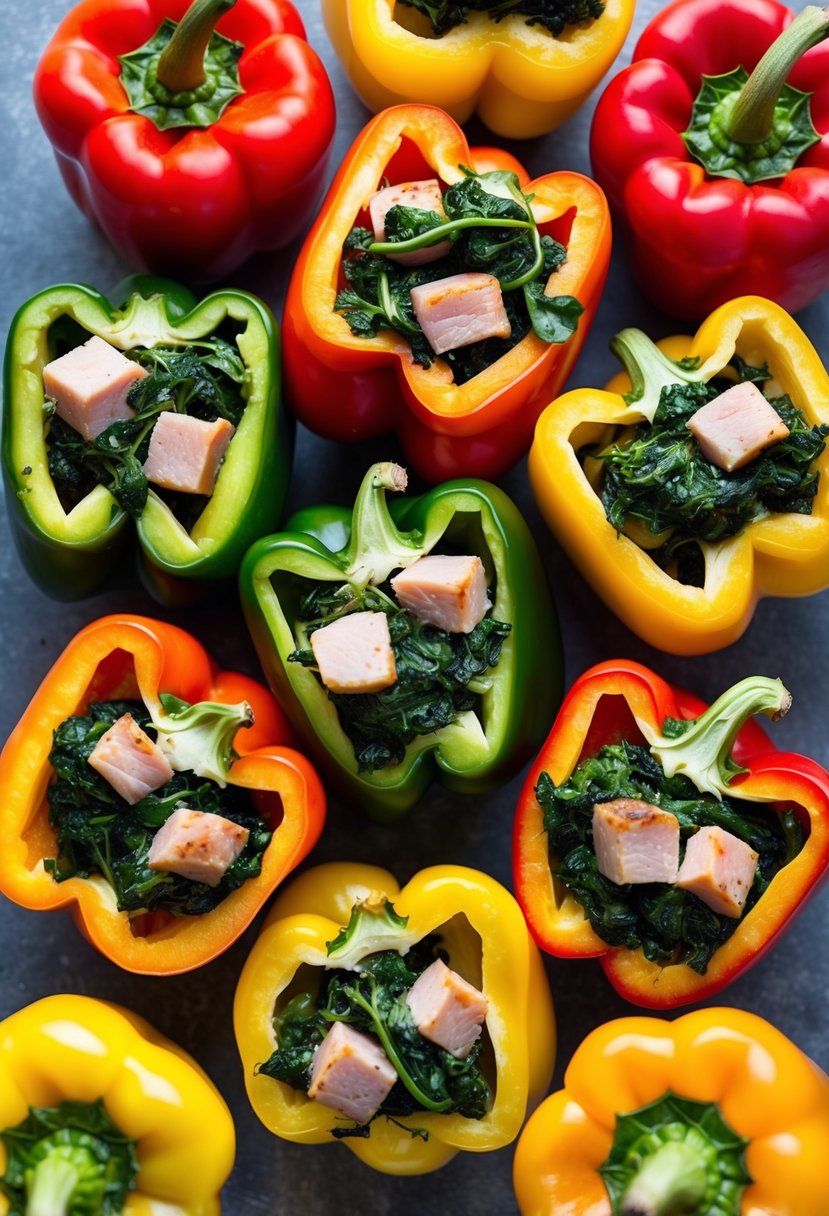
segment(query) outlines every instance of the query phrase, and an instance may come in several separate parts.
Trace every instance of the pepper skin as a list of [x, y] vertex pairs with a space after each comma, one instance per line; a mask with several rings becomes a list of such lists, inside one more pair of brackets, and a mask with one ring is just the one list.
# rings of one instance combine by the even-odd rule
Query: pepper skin
[[[629, 628], [655, 647], [675, 654], [694, 655], [715, 651], [736, 641], [749, 625], [758, 599], [768, 596], [797, 596], [815, 593], [829, 585], [829, 449], [814, 462], [821, 477], [811, 515], [779, 514], [749, 523], [739, 535], [717, 542], [701, 544], [706, 564], [705, 587], [682, 585], [659, 567], [637, 543], [613, 528], [578, 459], [577, 451], [614, 433], [612, 428], [642, 419], [636, 403], [628, 407], [620, 395], [632, 387], [628, 376], [619, 375], [604, 390], [573, 390], [552, 403], [540, 418], [529, 460], [530, 479], [539, 509], [565, 551], [597, 593]], [[728, 363], [736, 351], [753, 363], [767, 362], [777, 380], [812, 424], [829, 422], [829, 377], [808, 338], [783, 309], [760, 297], [746, 297], [720, 307], [704, 322], [694, 338], [675, 337], [657, 344], [670, 358], [699, 357], [712, 375]]]
[[634, 0], [610, 0], [598, 19], [569, 27], [561, 40], [531, 26], [519, 15], [496, 23], [483, 13], [470, 13], [468, 22], [437, 38], [413, 31], [417, 26], [410, 9], [411, 29], [402, 24], [408, 14], [391, 0], [322, 0], [322, 13], [330, 39], [358, 95], [375, 112], [397, 103], [427, 102], [445, 109], [458, 123], [464, 123], [475, 113], [500, 138], [521, 139], [542, 135], [560, 126], [580, 107], [619, 54], [633, 18]]
[[284, 247], [299, 233], [323, 183], [334, 132], [334, 99], [324, 66], [306, 41], [301, 19], [289, 0], [241, 0], [219, 20], [219, 32], [245, 46], [238, 67], [242, 91], [210, 125], [159, 129], [146, 114], [132, 112], [121, 80], [119, 58], [149, 41], [166, 17], [179, 22], [187, 7], [186, 0], [83, 0], [63, 20], [40, 60], [34, 80], [35, 105], [69, 192], [80, 209], [100, 226], [123, 258], [132, 265], [201, 282], [223, 279], [255, 252]]
[[611, 1216], [611, 1203], [599, 1170], [609, 1153], [618, 1116], [661, 1098], [665, 1093], [716, 1105], [733, 1131], [748, 1142], [744, 1160], [752, 1180], [735, 1209], [743, 1216], [824, 1216], [827, 1194], [825, 1156], [829, 1133], [829, 1079], [778, 1029], [754, 1014], [731, 1008], [708, 1008], [687, 1014], [670, 1023], [658, 1018], [631, 1017], [612, 1020], [591, 1033], [577, 1049], [565, 1073], [563, 1088], [546, 1099], [528, 1121], [517, 1146], [514, 1164], [514, 1183], [521, 1216]]
[[[25, 908], [45, 911], [70, 906], [83, 933], [110, 960], [128, 971], [149, 975], [178, 974], [206, 964], [229, 947], [246, 928], [283, 878], [308, 854], [320, 835], [325, 815], [325, 797], [315, 771], [302, 755], [282, 743], [290, 739], [288, 726], [266, 688], [242, 674], [217, 671], [197, 640], [176, 626], [127, 614], [100, 618], [77, 634], [46, 676], [0, 755], [0, 789], [5, 810], [0, 827], [0, 892]], [[274, 834], [263, 856], [261, 874], [249, 879], [208, 914], [191, 917], [154, 913], [140, 932], [140, 922], [117, 910], [111, 889], [101, 878], [71, 877], [59, 884], [43, 868], [42, 859], [56, 855], [55, 834], [49, 823], [46, 793], [52, 770], [48, 760], [54, 731], [61, 722], [91, 701], [139, 696], [151, 710], [159, 705], [159, 693], [168, 693], [187, 701], [250, 702], [256, 725], [238, 732], [233, 744], [240, 755], [229, 771], [228, 784], [252, 790], [252, 800], [260, 814], [273, 820]]]
[[[494, 1055], [495, 1095], [493, 1107], [482, 1120], [419, 1111], [394, 1123], [384, 1119], [374, 1121], [368, 1138], [347, 1138], [342, 1142], [365, 1163], [385, 1173], [406, 1175], [426, 1173], [441, 1167], [459, 1151], [490, 1151], [510, 1143], [518, 1133], [528, 1106], [547, 1090], [555, 1055], [555, 1027], [552, 1002], [540, 955], [530, 939], [516, 903], [502, 886], [481, 872], [458, 866], [435, 866], [419, 872], [402, 888], [388, 871], [373, 866], [345, 862], [326, 864], [306, 872], [278, 897], [242, 972], [235, 998], [234, 1023], [249, 1099], [258, 1117], [272, 1133], [286, 1139], [312, 1144], [333, 1143], [331, 1132], [340, 1117], [334, 1111], [302, 1096], [285, 1084], [256, 1073], [256, 1065], [268, 1059], [276, 1045], [272, 1024], [273, 1008], [301, 965], [324, 968], [327, 960], [326, 945], [348, 921], [355, 902], [379, 891], [392, 901], [397, 915], [409, 918], [406, 934], [410, 945], [440, 930], [451, 961], [471, 982], [476, 975], [490, 1006], [486, 1024]], [[409, 1134], [408, 1126], [428, 1129], [428, 1141]]]
[[528, 448], [534, 423], [543, 405], [567, 379], [584, 342], [603, 289], [610, 254], [610, 225], [604, 196], [591, 180], [570, 172], [551, 173], [528, 184], [525, 171], [520, 174], [522, 189], [534, 195], [534, 207], [544, 230], [567, 246], [567, 261], [553, 276], [556, 294], [577, 296], [585, 310], [575, 334], [563, 345], [548, 345], [531, 333], [486, 370], [457, 388], [446, 365], [439, 359], [427, 370], [412, 361], [410, 346], [393, 331], [383, 330], [372, 340], [353, 335], [344, 317], [334, 311], [344, 240], [384, 178], [390, 183], [434, 177], [451, 184], [461, 179], [460, 164], [484, 171], [497, 167], [515, 172], [515, 158], [488, 147], [480, 163], [458, 126], [442, 110], [409, 104], [384, 111], [369, 123], [346, 156], [314, 226], [304, 244], [289, 285], [283, 323], [285, 392], [292, 411], [314, 432], [346, 443], [397, 431], [408, 464], [430, 483], [458, 476], [498, 477]]
[[633, 662], [618, 660], [595, 665], [577, 680], [567, 695], [548, 738], [527, 777], [519, 799], [513, 837], [514, 886], [534, 939], [545, 951], [566, 958], [597, 958], [614, 987], [631, 1003], [651, 1008], [671, 1008], [710, 997], [745, 971], [771, 947], [823, 879], [829, 862], [829, 775], [813, 760], [791, 753], [777, 752], [757, 723], [750, 721], [738, 732], [732, 754], [736, 763], [748, 769], [728, 786], [735, 798], [770, 799], [764, 805], [786, 809], [793, 806], [808, 824], [809, 834], [802, 849], [776, 876], [727, 941], [717, 949], [703, 976], [684, 964], [668, 965], [647, 961], [641, 949], [610, 948], [595, 934], [576, 899], [557, 889], [551, 870], [541, 810], [534, 793], [540, 774], [545, 770], [557, 785], [568, 777], [582, 758], [596, 755], [603, 745], [626, 740], [643, 743], [643, 730], [660, 733], [666, 717], [685, 719], [699, 716], [707, 707], [693, 695], [669, 685], [651, 670]]

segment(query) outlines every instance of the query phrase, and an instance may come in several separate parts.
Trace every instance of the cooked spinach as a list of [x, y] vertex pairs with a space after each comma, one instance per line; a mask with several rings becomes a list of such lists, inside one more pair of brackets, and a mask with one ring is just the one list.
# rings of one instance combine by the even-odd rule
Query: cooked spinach
[[560, 35], [568, 25], [595, 19], [601, 15], [605, 7], [604, 0], [460, 0], [400, 0], [404, 4], [428, 16], [434, 34], [439, 36], [467, 21], [470, 12], [484, 12], [496, 23], [511, 15], [523, 16], [529, 25], [539, 25], [546, 29], [554, 36]]

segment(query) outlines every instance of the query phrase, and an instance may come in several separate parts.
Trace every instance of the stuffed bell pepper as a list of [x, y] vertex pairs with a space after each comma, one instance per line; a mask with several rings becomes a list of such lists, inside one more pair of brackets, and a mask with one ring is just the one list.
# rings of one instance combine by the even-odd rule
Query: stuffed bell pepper
[[182, 973], [210, 961], [236, 941], [280, 882], [313, 847], [321, 831], [325, 811], [324, 794], [314, 770], [300, 754], [284, 744], [287, 726], [266, 688], [245, 676], [216, 670], [198, 641], [177, 627], [136, 616], [110, 616], [91, 623], [75, 637], [47, 675], [0, 755], [0, 892], [23, 907], [45, 911], [70, 906], [82, 931], [94, 946], [125, 970], [152, 975]]
[[408, 462], [430, 483], [454, 476], [498, 477], [527, 449], [538, 412], [566, 379], [583, 344], [604, 285], [610, 250], [610, 227], [604, 196], [591, 180], [568, 172], [551, 173], [531, 182], [512, 156], [492, 149], [470, 149], [459, 127], [442, 110], [409, 104], [384, 111], [368, 124], [350, 150], [300, 255], [289, 286], [284, 317], [285, 392], [292, 410], [311, 430], [330, 438], [351, 442], [397, 430]]
[[520, 796], [514, 834], [514, 887], [536, 941], [548, 952], [566, 958], [597, 957], [611, 982], [627, 1000], [650, 1008], [670, 1008], [710, 996], [746, 970], [773, 944], [825, 876], [829, 861], [829, 776], [813, 760], [776, 750], [750, 715], [782, 716], [792, 700], [780, 681], [761, 677], [744, 678], [709, 707], [636, 663], [617, 661], [600, 664], [586, 672], [571, 689]]
[[235, 1136], [231, 1115], [219, 1092], [193, 1059], [130, 1011], [85, 996], [55, 994], [22, 1009], [0, 1023], [0, 1214], [7, 1216], [219, 1216], [219, 1193], [234, 1164]]
[[22, 562], [41, 589], [59, 599], [81, 598], [99, 590], [116, 570], [133, 521], [140, 545], [142, 573], [150, 591], [163, 601], [195, 593], [201, 581], [234, 578], [245, 550], [254, 539], [277, 526], [289, 479], [292, 434], [279, 402], [279, 359], [275, 323], [264, 303], [245, 293], [222, 289], [198, 303], [188, 291], [167, 280], [139, 276], [124, 283], [114, 304], [89, 286], [65, 284], [48, 288], [24, 304], [13, 320], [6, 347], [3, 427], [3, 468], [11, 528]]
[[516, 1198], [522, 1216], [707, 1216], [824, 1216], [827, 1210], [826, 1147], [829, 1142], [829, 1079], [779, 1030], [754, 1014], [728, 1007], [692, 1011], [671, 1023], [656, 1018], [630, 1017], [611, 1021], [589, 1035], [575, 1053], [565, 1073], [564, 1088], [546, 1099], [527, 1123], [517, 1146], [514, 1167]]
[[433, 0], [322, 0], [322, 12], [331, 41], [356, 91], [372, 111], [403, 102], [426, 102], [442, 107], [460, 124], [475, 114], [496, 134], [511, 139], [534, 138], [558, 127], [579, 108], [618, 55], [632, 21], [635, 0], [468, 0], [464, 3]]
[[623, 330], [610, 344], [628, 372], [612, 381], [606, 392], [580, 388], [553, 402], [539, 420], [529, 466], [533, 490], [541, 511], [563, 548], [606, 603], [628, 626], [655, 647], [678, 654], [702, 654], [731, 644], [746, 630], [760, 597], [808, 595], [829, 586], [829, 450], [829, 376], [804, 333], [779, 306], [758, 297], [746, 297], [722, 306], [707, 319], [694, 338], [678, 337], [654, 345], [640, 330]]
[[367, 472], [352, 510], [327, 506], [302, 511], [288, 521], [288, 532], [260, 540], [245, 557], [240, 579], [244, 611], [263, 667], [280, 704], [329, 779], [346, 797], [380, 820], [394, 820], [414, 805], [435, 774], [456, 791], [472, 793], [490, 788], [512, 775], [536, 745], [560, 696], [560, 645], [539, 555], [523, 520], [510, 500], [494, 486], [474, 481], [450, 482], [416, 498], [387, 501], [387, 494], [405, 490], [406, 471], [394, 464], [377, 464]]
[[235, 999], [234, 1022], [249, 1098], [258, 1117], [275, 1135], [302, 1143], [325, 1144], [340, 1140], [368, 1165], [391, 1174], [421, 1174], [440, 1168], [460, 1150], [487, 1152], [512, 1142], [521, 1127], [528, 1105], [545, 1092], [554, 1063], [555, 1031], [552, 1001], [540, 957], [513, 898], [497, 882], [476, 870], [440, 865], [419, 872], [402, 890], [389, 872], [366, 864], [334, 863], [307, 872], [280, 895], [243, 969]]

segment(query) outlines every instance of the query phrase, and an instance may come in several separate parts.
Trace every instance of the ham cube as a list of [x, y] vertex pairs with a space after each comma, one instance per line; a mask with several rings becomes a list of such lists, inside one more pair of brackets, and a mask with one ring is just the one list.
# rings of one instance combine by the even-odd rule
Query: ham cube
[[676, 879], [679, 861], [679, 822], [673, 814], [638, 799], [621, 798], [616, 800], [595, 805], [592, 822], [594, 848], [600, 873], [618, 885], [660, 882], [673, 883]]
[[511, 333], [511, 326], [504, 307], [500, 284], [497, 278], [483, 273], [466, 272], [414, 287], [410, 293], [415, 316], [434, 352], [439, 354], [492, 337], [508, 338]]
[[737, 919], [741, 916], [749, 891], [753, 883], [757, 866], [758, 854], [739, 838], [717, 826], [707, 826], [699, 829], [688, 841], [684, 858], [677, 877], [676, 885], [693, 893], [717, 913]]
[[148, 855], [148, 868], [158, 871], [173, 873], [192, 881], [215, 887], [220, 883], [230, 865], [235, 861], [244, 848], [249, 836], [248, 829], [220, 815], [180, 806], [169, 817], [153, 838]]
[[394, 684], [397, 679], [396, 666], [390, 638], [387, 615], [382, 612], [359, 612], [344, 616], [312, 633], [310, 642], [323, 684], [333, 692], [351, 694], [377, 692]]
[[[374, 194], [369, 203], [369, 212], [376, 242], [386, 241], [385, 226], [385, 216], [393, 206], [399, 205], [438, 213], [442, 220], [447, 219], [443, 209], [442, 194], [437, 178], [404, 183], [385, 188]], [[450, 252], [452, 245], [451, 240], [445, 240], [429, 247], [403, 254], [385, 254], [392, 260], [402, 265], [413, 266], [425, 264], [436, 260]]]
[[87, 761], [116, 791], [124, 800], [133, 805], [169, 781], [174, 772], [161, 750], [136, 722], [128, 712], [119, 719], [101, 736]]
[[92, 440], [113, 423], [133, 418], [135, 412], [127, 403], [127, 395], [133, 383], [145, 377], [148, 373], [137, 363], [96, 335], [86, 342], [47, 364], [43, 370], [44, 393], [56, 401], [56, 414], [81, 434], [86, 441]]
[[418, 618], [451, 633], [470, 633], [486, 615], [489, 607], [485, 570], [479, 556], [428, 555], [419, 559], [392, 579], [391, 584], [399, 603]]
[[378, 1110], [397, 1080], [396, 1070], [381, 1047], [374, 1039], [342, 1022], [335, 1022], [316, 1051], [312, 1067], [308, 1096], [361, 1124], [367, 1123]]
[[695, 412], [685, 425], [694, 435], [704, 456], [709, 462], [726, 471], [734, 471], [754, 460], [763, 450], [788, 436], [789, 429], [772, 406], [753, 383], [745, 382], [732, 387]]
[[209, 496], [213, 493], [220, 463], [236, 430], [225, 418], [209, 422], [184, 414], [164, 411], [159, 417], [151, 433], [148, 455], [142, 468], [149, 481], [166, 489]]
[[443, 1048], [458, 1059], [466, 1058], [479, 1037], [487, 1013], [488, 1003], [484, 995], [438, 958], [418, 978], [405, 997], [417, 1029], [423, 1037]]

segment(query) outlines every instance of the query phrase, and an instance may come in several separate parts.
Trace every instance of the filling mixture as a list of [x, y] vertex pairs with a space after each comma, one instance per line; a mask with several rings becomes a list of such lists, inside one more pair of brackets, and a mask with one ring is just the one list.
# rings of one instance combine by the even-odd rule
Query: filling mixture
[[605, 7], [604, 0], [461, 0], [398, 0], [398, 3], [416, 11], [428, 19], [433, 35], [440, 36], [468, 20], [470, 14], [481, 12], [497, 23], [512, 15], [523, 17], [528, 25], [540, 27], [556, 37], [566, 31], [568, 26], [594, 20], [601, 15]]

